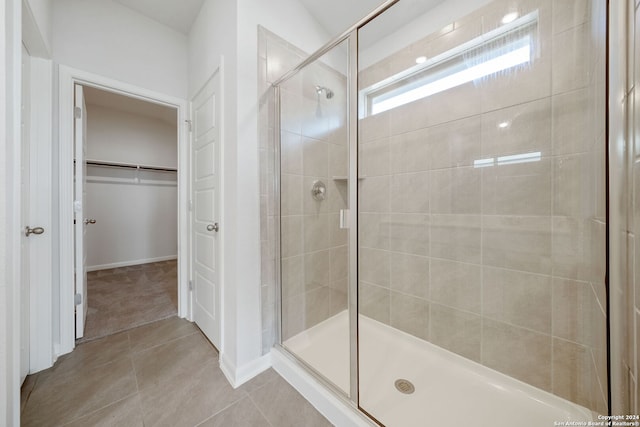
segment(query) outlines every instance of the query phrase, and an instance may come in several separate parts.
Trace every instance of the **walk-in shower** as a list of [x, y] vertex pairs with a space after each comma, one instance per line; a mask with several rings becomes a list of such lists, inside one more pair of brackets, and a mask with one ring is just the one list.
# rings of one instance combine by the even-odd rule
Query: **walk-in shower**
[[[555, 421], [587, 421], [609, 410], [606, 333], [606, 190], [605, 186], [606, 2], [594, 0], [445, 1], [427, 3], [430, 9], [415, 11], [416, 2], [387, 3], [308, 59], [289, 44], [271, 35], [264, 36], [279, 64], [290, 64], [291, 71], [271, 78], [264, 105], [272, 110], [268, 127], [274, 136], [263, 145], [263, 255], [265, 323], [273, 319], [274, 329], [265, 328], [265, 343], [274, 335], [275, 349], [337, 396], [384, 426], [438, 425], [553, 426]], [[269, 278], [274, 277], [275, 295], [269, 299]], [[276, 312], [269, 317], [270, 300]]]

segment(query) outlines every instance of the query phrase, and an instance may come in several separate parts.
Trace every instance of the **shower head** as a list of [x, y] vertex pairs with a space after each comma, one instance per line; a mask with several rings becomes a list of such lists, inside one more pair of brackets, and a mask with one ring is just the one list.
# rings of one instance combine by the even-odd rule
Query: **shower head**
[[327, 99], [331, 99], [334, 95], [333, 91], [330, 89], [326, 87], [320, 86], [316, 86], [316, 92], [318, 95], [318, 96], [322, 94], [324, 92]]

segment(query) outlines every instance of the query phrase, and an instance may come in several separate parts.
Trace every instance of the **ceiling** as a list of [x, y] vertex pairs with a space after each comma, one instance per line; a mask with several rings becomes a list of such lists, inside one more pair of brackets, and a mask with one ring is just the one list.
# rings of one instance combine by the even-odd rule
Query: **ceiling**
[[177, 110], [173, 108], [110, 92], [91, 87], [85, 86], [84, 91], [85, 101], [90, 112], [90, 105], [99, 106], [116, 110], [132, 114], [137, 114], [146, 117], [163, 121], [174, 126], [177, 126]]
[[204, 0], [113, 0], [116, 2], [142, 14], [158, 22], [186, 35], [188, 33], [200, 10]]
[[[386, 0], [298, 0], [317, 20], [332, 38], [338, 35], [363, 18]], [[184, 34], [188, 34], [205, 0], [113, 0], [120, 4]], [[379, 38], [396, 30], [404, 23], [408, 22], [432, 9], [435, 5], [442, 2], [442, 0], [402, 0], [391, 8], [385, 15], [386, 19], [376, 20], [375, 31]]]
[[[299, 0], [327, 31], [332, 38], [337, 36], [362, 19], [380, 5], [387, 0], [359, 0], [355, 1], [333, 0]], [[402, 0], [393, 6], [372, 24], [368, 25], [366, 42], [371, 43], [376, 41], [387, 35], [400, 29], [402, 25], [407, 23], [431, 10], [444, 0]]]

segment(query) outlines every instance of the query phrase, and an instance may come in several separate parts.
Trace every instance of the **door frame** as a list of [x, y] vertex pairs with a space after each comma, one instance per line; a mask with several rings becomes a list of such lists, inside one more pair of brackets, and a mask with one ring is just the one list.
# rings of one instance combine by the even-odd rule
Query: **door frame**
[[189, 214], [188, 210], [189, 190], [189, 139], [187, 122], [188, 116], [188, 100], [178, 98], [82, 70], [60, 65], [58, 82], [59, 140], [58, 168], [59, 172], [59, 204], [58, 208], [59, 222], [60, 288], [60, 344], [56, 356], [71, 352], [75, 346], [74, 285], [74, 267], [73, 188], [74, 172], [73, 165], [74, 85], [79, 84], [131, 97], [177, 109], [178, 119], [177, 144], [178, 172], [178, 213], [178, 316], [192, 320], [190, 293], [188, 288], [189, 272]]

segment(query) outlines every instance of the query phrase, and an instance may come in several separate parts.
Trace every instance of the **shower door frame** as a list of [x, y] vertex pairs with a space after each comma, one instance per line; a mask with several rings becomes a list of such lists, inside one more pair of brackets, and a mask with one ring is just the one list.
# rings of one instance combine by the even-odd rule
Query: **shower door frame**
[[[322, 384], [334, 391], [336, 396], [365, 415], [373, 422], [378, 422], [359, 406], [358, 361], [358, 184], [358, 33], [361, 28], [385, 12], [401, 0], [387, 0], [362, 19], [326, 44], [278, 79], [271, 86], [273, 92], [275, 125], [274, 130], [275, 149], [274, 154], [274, 213], [275, 219], [275, 279], [276, 299], [275, 304], [276, 316], [276, 346], [294, 362], [300, 366]], [[349, 224], [348, 243], [348, 275], [349, 353], [350, 390], [348, 395], [329, 381], [320, 373], [282, 345], [282, 303], [281, 226], [281, 130], [281, 95], [280, 86], [308, 66], [345, 41], [348, 41], [347, 94], [348, 168], [348, 218]]]

